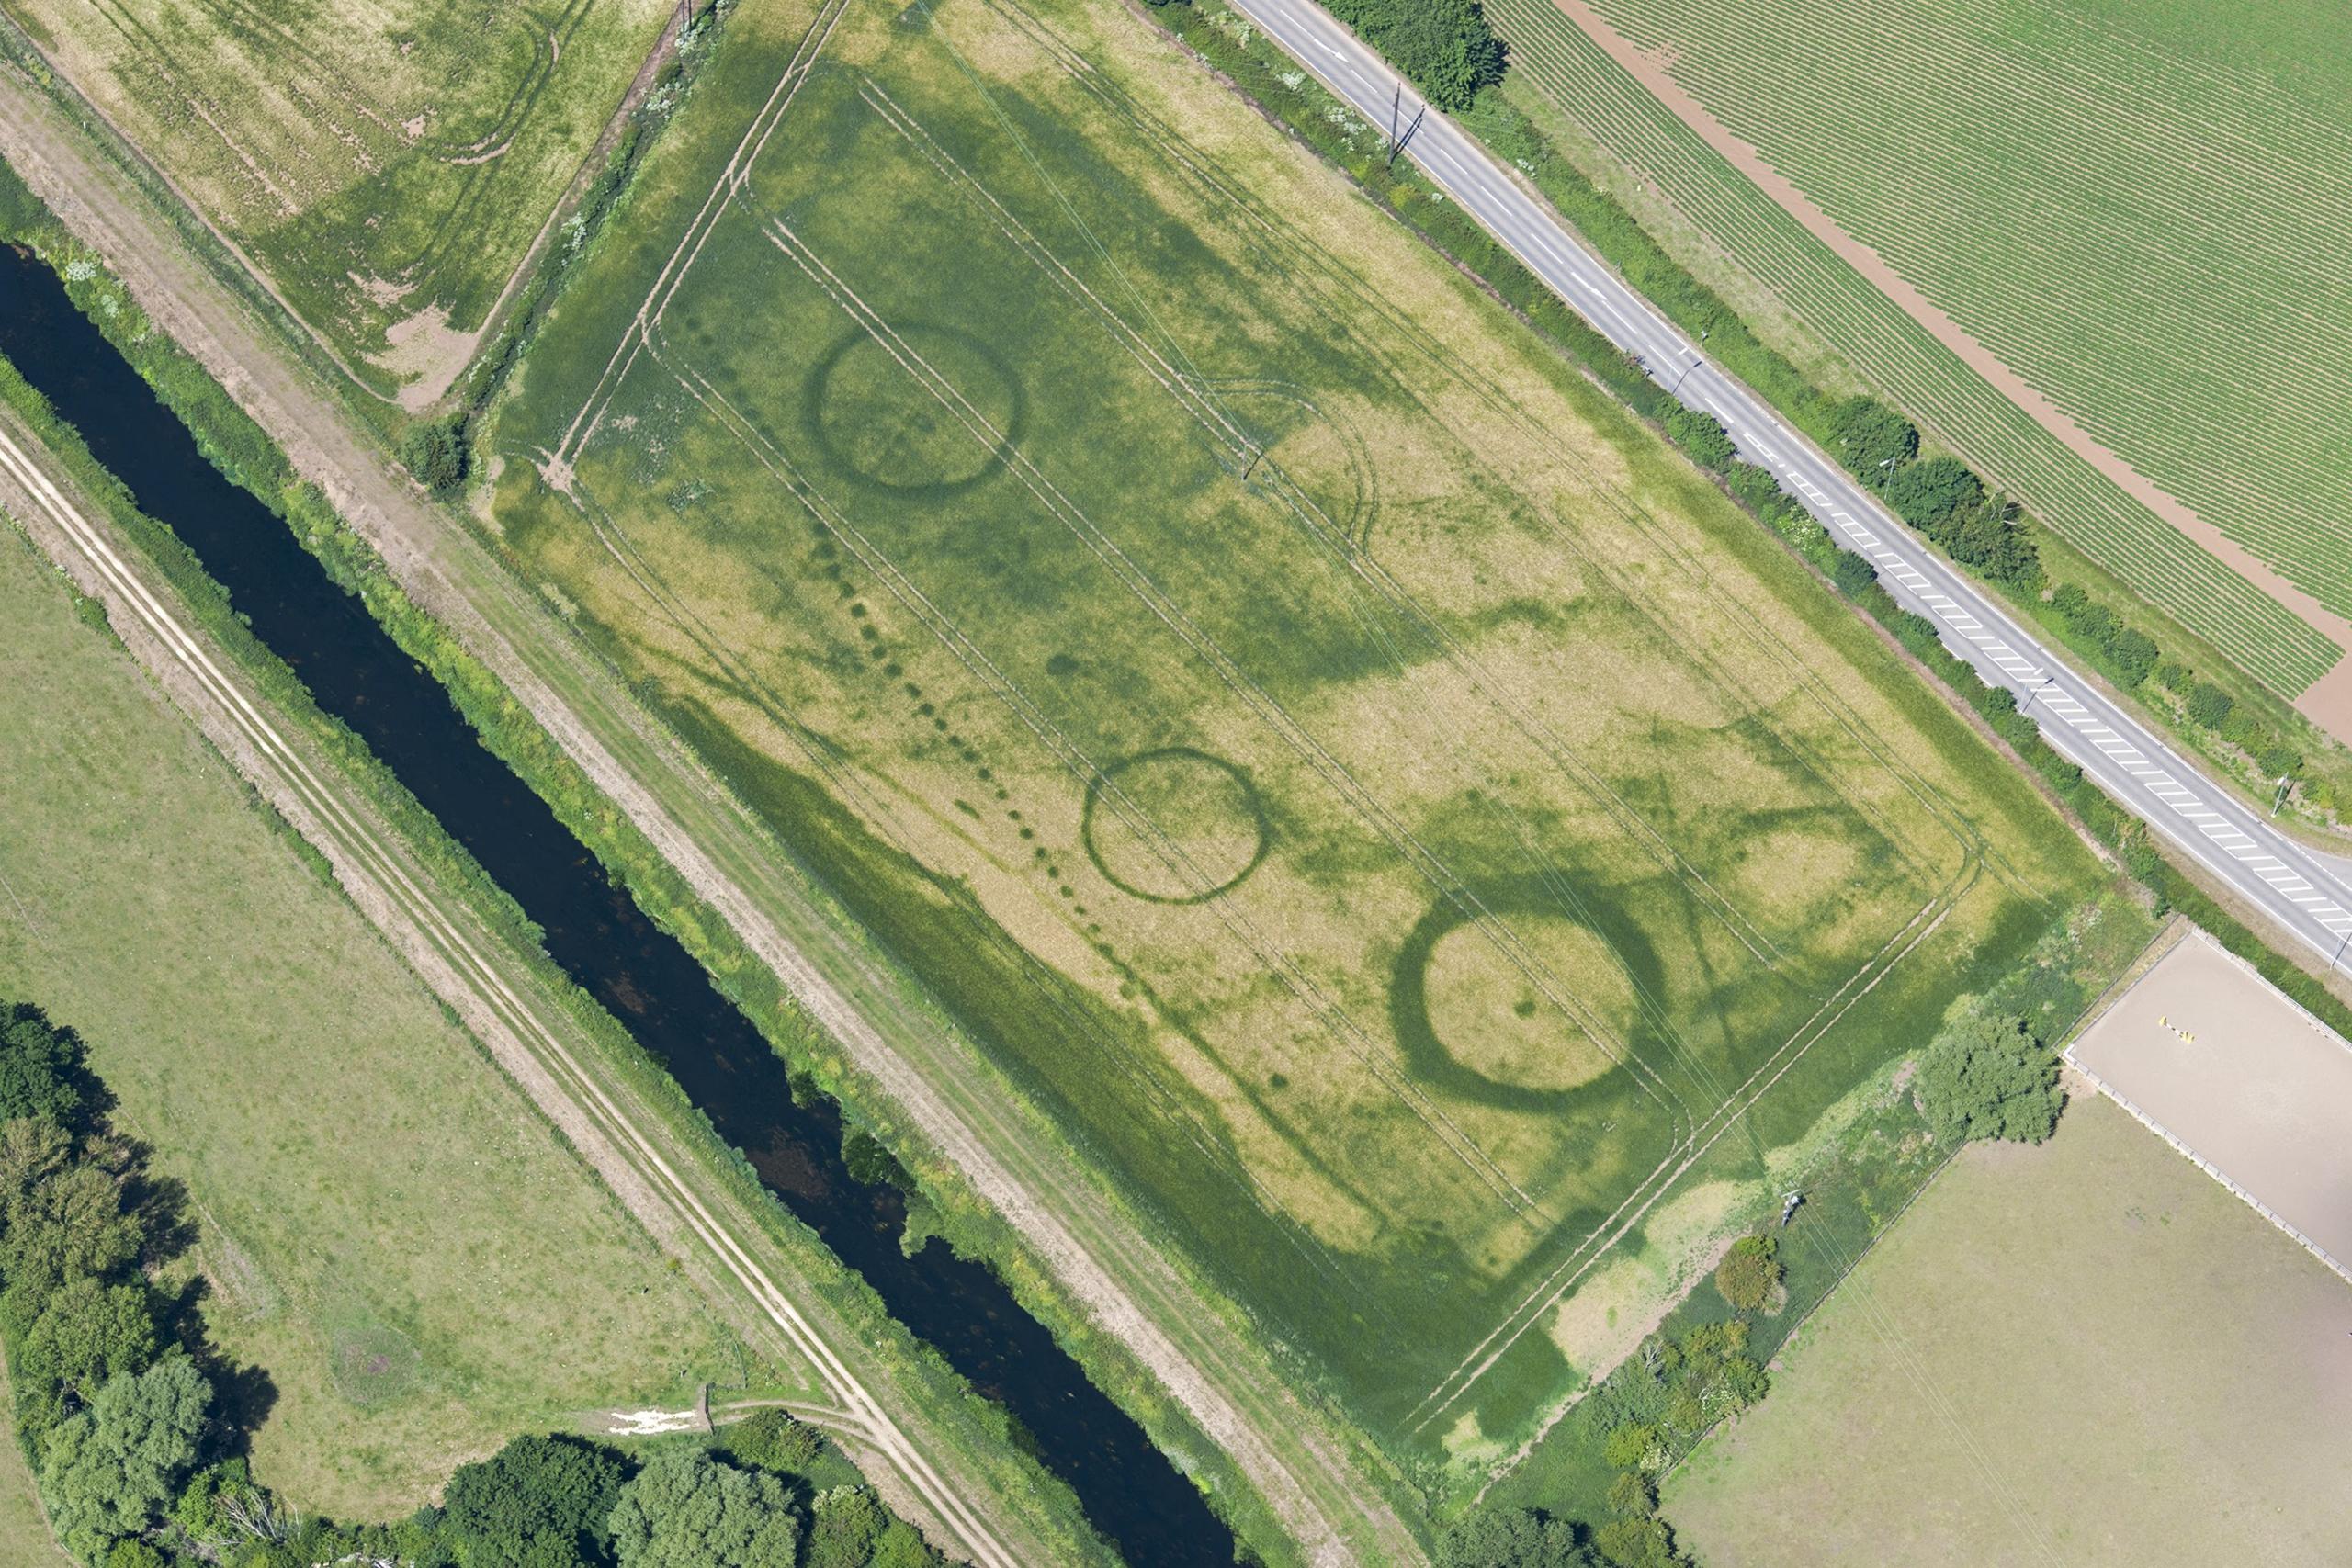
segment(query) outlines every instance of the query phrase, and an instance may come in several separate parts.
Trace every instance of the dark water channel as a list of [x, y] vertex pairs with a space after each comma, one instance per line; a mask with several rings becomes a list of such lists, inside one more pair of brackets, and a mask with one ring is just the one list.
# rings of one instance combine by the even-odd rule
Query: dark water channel
[[909, 1259], [899, 1246], [906, 1202], [897, 1188], [854, 1179], [841, 1158], [841, 1117], [830, 1100], [794, 1103], [783, 1064], [684, 950], [648, 920], [540, 799], [481, 746], [437, 682], [400, 650], [356, 598], [341, 592], [283, 522], [219, 474], [182, 424], [68, 299], [58, 277], [38, 261], [0, 245], [0, 349], [130, 491], [144, 513], [169, 525], [227, 592], [257, 637], [299, 673], [323, 709], [347, 724], [541, 928], [555, 963], [618, 1017], [671, 1072], [729, 1144], [745, 1150], [772, 1193], [876, 1289], [893, 1314], [1033, 1433], [1040, 1460], [1076, 1491], [1092, 1522], [1136, 1564], [1230, 1564], [1233, 1537], [1133, 1420], [1102, 1393], [986, 1268], [958, 1260], [935, 1241]]

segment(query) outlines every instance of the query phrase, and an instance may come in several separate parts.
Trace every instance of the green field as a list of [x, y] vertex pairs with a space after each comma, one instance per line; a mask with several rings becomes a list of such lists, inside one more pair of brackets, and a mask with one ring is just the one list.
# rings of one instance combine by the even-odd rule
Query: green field
[[2352, 1560], [2352, 1445], [2340, 1414], [2352, 1387], [2352, 1299], [2344, 1281], [2110, 1102], [2090, 1098], [2069, 1106], [2055, 1139], [2041, 1148], [1976, 1145], [1944, 1173], [1783, 1352], [1768, 1401], [1715, 1436], [1666, 1484], [1665, 1511], [1709, 1568], [1834, 1568], [1898, 1562], [1917, 1568], [2039, 1562], [2102, 1568], [2167, 1561], [2318, 1568]]
[[63, 585], [12, 529], [0, 532], [0, 624], [8, 627], [10, 679], [0, 689], [0, 994], [34, 999], [85, 1038], [92, 1066], [118, 1098], [114, 1126], [150, 1145], [156, 1177], [185, 1187], [192, 1247], [164, 1268], [164, 1288], [199, 1288], [212, 1341], [250, 1376], [231, 1379], [261, 1477], [297, 1506], [348, 1518], [396, 1518], [423, 1502], [459, 1461], [489, 1452], [518, 1430], [564, 1426], [595, 1407], [684, 1406], [700, 1380], [741, 1381], [743, 1353], [618, 1204], [340, 896], [322, 882], [237, 779], [107, 637], [77, 619]]
[[[0, 1442], [0, 1568], [60, 1568], [71, 1561], [55, 1542], [35, 1491], [33, 1480], [18, 1446], [13, 1441]], [[5, 1403], [11, 1397], [4, 1369], [0, 1369], [0, 1410], [11, 1407]]]
[[[2167, 0], [2086, 0], [2052, 6], [1772, 0], [1766, 6], [1601, 0], [1599, 8], [1642, 48], [1669, 51], [1672, 76], [1839, 221], [2114, 452], [2336, 612], [2352, 611], [2352, 458], [2334, 434], [2352, 329], [2341, 270], [2325, 264], [2352, 197], [2352, 135], [2343, 128], [2343, 53], [2297, 48], [2298, 31], [2276, 7], [2185, 7]], [[1748, 270], [1781, 310], [2018, 492], [2064, 536], [2284, 696], [2299, 694], [2339, 656], [2334, 646], [2182, 537], [1997, 392], [1687, 129], [1547, 0], [1494, 0], [1487, 9], [1513, 48], [1514, 93], [1542, 122], [1564, 121], [1699, 231], [1689, 251]]]
[[2003, 973], [2098, 873], [2056, 818], [1777, 545], [1460, 277], [1113, 6], [834, 2], [818, 15], [747, 4], [599, 248], [574, 276], [495, 428], [502, 546], [834, 889], [1311, 1380], [1408, 1461], [1472, 1477], [1505, 1459], [1583, 1379], [1625, 1354], [1714, 1242], [1773, 1201], [1772, 1172], [1968, 986]]
[[68, 81], [153, 158], [187, 198], [258, 265], [271, 285], [356, 378], [413, 404], [435, 398], [463, 366], [491, 311], [604, 130], [674, 7], [661, 0], [563, 0], [492, 6], [454, 0], [5, 0], [5, 8]]

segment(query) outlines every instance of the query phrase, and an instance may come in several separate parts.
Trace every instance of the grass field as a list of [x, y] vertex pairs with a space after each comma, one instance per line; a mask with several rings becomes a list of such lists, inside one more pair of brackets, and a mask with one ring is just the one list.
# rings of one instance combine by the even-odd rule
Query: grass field
[[742, 1379], [742, 1353], [606, 1192], [351, 908], [311, 870], [234, 777], [109, 640], [77, 619], [62, 585], [14, 531], [0, 533], [0, 622], [9, 628], [11, 678], [0, 691], [0, 789], [10, 828], [0, 839], [0, 993], [35, 999], [85, 1039], [93, 1066], [119, 1099], [115, 1123], [153, 1145], [155, 1174], [185, 1185], [195, 1237], [166, 1282], [201, 1273], [210, 1332], [227, 1357], [266, 1376], [243, 1395], [260, 1474], [298, 1506], [348, 1518], [396, 1518], [421, 1502], [458, 1461], [598, 1406], [689, 1402], [697, 1381]]
[[[0, 1442], [0, 1568], [61, 1568], [71, 1560], [55, 1542], [37, 1496], [31, 1474], [16, 1442]], [[11, 1397], [4, 1369], [0, 1369], [0, 1402]]]
[[430, 400], [461, 367], [487, 316], [605, 127], [674, 7], [661, 0], [557, 0], [485, 7], [455, 0], [342, 0], [322, 6], [280, 0], [8, 0], [6, 7], [68, 80], [143, 149], [205, 215], [261, 265], [272, 285], [354, 374], [375, 389]]
[[2115, 1106], [2094, 1097], [2074, 1102], [2050, 1145], [1973, 1146], [1931, 1188], [1783, 1354], [1770, 1399], [1704, 1446], [1665, 1486], [1665, 1512], [1711, 1568], [2060, 1562], [2085, 1568], [2167, 1561], [2319, 1568], [2352, 1558], [2352, 1447], [2340, 1416], [2352, 1386], [2352, 1296], [2344, 1282]]
[[1113, 6], [829, 4], [744, 6], [601, 248], [575, 276], [496, 427], [503, 546], [1064, 1125], [1080, 1156], [1105, 1162], [1291, 1358], [1401, 1457], [1472, 1474], [1505, 1458], [1582, 1379], [1625, 1353], [1697, 1256], [1773, 1200], [1769, 1171], [1970, 984], [2004, 971], [2097, 873], [2056, 819], [1752, 524], [1444, 266]]
[[[1602, 0], [1599, 8], [1814, 199], [2109, 448], [2334, 610], [2352, 609], [2352, 553], [2342, 519], [2352, 493], [2352, 461], [2330, 433], [2345, 383], [2344, 280], [2311, 259], [2327, 253], [2352, 188], [2352, 140], [2340, 122], [2341, 58], [2294, 47], [2295, 31], [2261, 8], [2212, 9], [2140, 0], [2031, 7], [1780, 0], [1759, 6]], [[1546, 0], [1498, 0], [1488, 8], [1513, 48], [1518, 96], [1539, 116], [1562, 115], [1747, 270], [1812, 333], [2021, 494], [2062, 534], [2285, 696], [2297, 695], [2336, 658], [2332, 645], [2182, 538], [1995, 389], [1702, 142]]]

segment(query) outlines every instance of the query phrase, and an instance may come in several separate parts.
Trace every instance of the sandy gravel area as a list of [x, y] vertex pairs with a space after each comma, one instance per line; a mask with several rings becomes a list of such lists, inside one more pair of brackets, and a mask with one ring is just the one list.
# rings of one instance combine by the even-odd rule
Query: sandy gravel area
[[2128, 990], [2066, 1052], [2073, 1063], [2236, 1189], [2282, 1221], [2352, 1278], [2352, 1046], [2199, 931], [2182, 942]]

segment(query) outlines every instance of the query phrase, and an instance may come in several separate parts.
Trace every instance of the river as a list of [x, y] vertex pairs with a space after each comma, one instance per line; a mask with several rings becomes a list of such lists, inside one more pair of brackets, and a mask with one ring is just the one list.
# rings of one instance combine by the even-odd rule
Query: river
[[1041, 1461], [1077, 1493], [1091, 1521], [1136, 1564], [1231, 1564], [1233, 1536], [1131, 1417], [1102, 1393], [990, 1271], [931, 1241], [910, 1258], [900, 1248], [906, 1198], [895, 1186], [857, 1181], [842, 1164], [839, 1110], [814, 1093], [796, 1104], [783, 1063], [676, 941], [651, 924], [539, 798], [482, 746], [435, 681], [401, 651], [357, 598], [343, 592], [282, 521], [205, 459], [189, 432], [66, 296], [61, 280], [37, 259], [0, 245], [0, 350], [128, 488], [143, 513], [169, 525], [228, 593], [256, 636], [302, 678], [322, 709], [345, 722], [544, 931], [548, 953], [567, 975], [612, 1011], [673, 1076], [726, 1141], [743, 1150], [771, 1192], [873, 1286], [891, 1313], [1028, 1429]]

